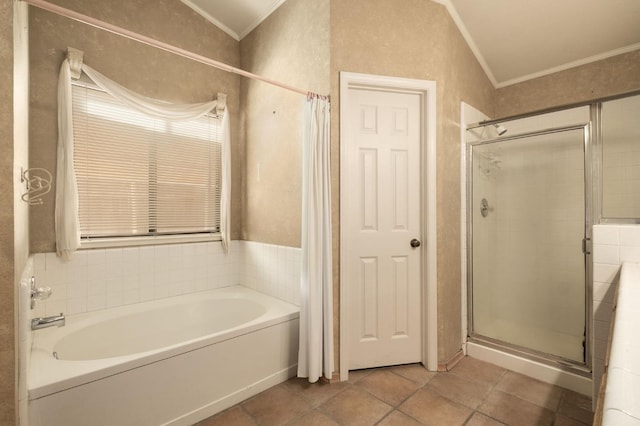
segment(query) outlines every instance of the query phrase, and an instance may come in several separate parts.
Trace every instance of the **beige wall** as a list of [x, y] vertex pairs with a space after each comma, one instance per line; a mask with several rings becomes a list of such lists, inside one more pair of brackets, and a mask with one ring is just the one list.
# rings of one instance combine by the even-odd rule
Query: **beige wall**
[[[634, 52], [495, 91], [443, 6], [427, 0], [289, 0], [239, 44], [177, 1], [163, 0], [88, 2], [80, 0], [56, 0], [64, 6], [236, 66], [298, 87], [332, 95], [332, 161], [335, 313], [339, 312], [339, 71], [344, 71], [433, 80], [437, 82], [437, 176], [438, 308], [439, 362], [447, 362], [461, 347], [460, 207], [460, 185], [459, 104], [462, 100], [492, 116], [505, 116], [640, 88], [640, 52]], [[261, 83], [237, 77], [32, 8], [31, 19], [31, 166], [55, 170], [55, 84], [64, 49], [69, 45], [85, 51], [85, 61], [112, 78], [146, 95], [174, 101], [189, 102], [212, 98], [219, 90], [228, 93], [233, 123], [233, 164], [232, 237], [296, 247], [300, 246], [301, 113], [304, 97]], [[53, 198], [42, 206], [31, 208], [31, 248], [33, 252], [54, 251]], [[13, 328], [0, 321], [0, 330]], [[336, 316], [336, 341], [340, 324]], [[6, 52], [3, 44], [0, 55]]]
[[[232, 125], [232, 238], [238, 238], [241, 226], [239, 220], [241, 208], [240, 190], [242, 155], [239, 149], [239, 77], [177, 56], [32, 7], [30, 15], [30, 58], [31, 62], [30, 107], [30, 163], [32, 167], [43, 167], [55, 172], [57, 130], [56, 115], [56, 86], [59, 69], [67, 45], [84, 51], [85, 62], [109, 77], [133, 90], [154, 98], [183, 103], [205, 101], [215, 98], [218, 92], [227, 93]], [[71, 9], [234, 66], [239, 66], [239, 43], [178, 1], [170, 0], [152, 0], [93, 2], [78, 0], [57, 0], [58, 4]], [[44, 205], [31, 208], [30, 238], [32, 252], [55, 252], [54, 217], [54, 199], [52, 194], [45, 198]]]
[[1, 0], [0, 5], [0, 82], [0, 151], [0, 220], [0, 425], [13, 425], [16, 420], [15, 352], [14, 305], [15, 272], [14, 267], [14, 234], [13, 141], [13, 0]]
[[[302, 95], [249, 79], [241, 79], [242, 126], [245, 133], [245, 185], [243, 189], [243, 221], [242, 238], [246, 240], [300, 247], [301, 210], [301, 161], [302, 109], [305, 99]], [[257, 28], [240, 42], [242, 69], [303, 89], [328, 95], [330, 78], [329, 67], [330, 46], [329, 0], [288, 0]]]
[[495, 91], [443, 5], [429, 1], [419, 0], [398, 0], [391, 2], [380, 0], [331, 0], [331, 11], [332, 155], [332, 174], [334, 217], [334, 283], [338, 293], [339, 215], [337, 208], [339, 200], [339, 72], [344, 71], [431, 80], [435, 80], [437, 85], [437, 172], [438, 316], [438, 362], [446, 362], [461, 349], [461, 326], [460, 191], [455, 189], [460, 187], [460, 102], [464, 101], [489, 114], [493, 114]]
[[498, 89], [497, 94], [495, 117], [504, 117], [559, 106], [575, 103], [585, 102], [609, 96], [640, 90], [640, 49], [629, 53], [616, 56], [517, 84]]

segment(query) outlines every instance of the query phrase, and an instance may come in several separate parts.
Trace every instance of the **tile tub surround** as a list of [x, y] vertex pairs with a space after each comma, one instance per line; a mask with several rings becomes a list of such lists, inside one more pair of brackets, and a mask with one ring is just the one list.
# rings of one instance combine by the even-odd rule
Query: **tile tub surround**
[[33, 255], [34, 271], [38, 286], [50, 286], [54, 292], [49, 299], [37, 302], [33, 316], [50, 316], [62, 312], [69, 315], [92, 311], [240, 284], [297, 305], [299, 300], [300, 249], [246, 241], [233, 241], [228, 255], [223, 253], [220, 243], [215, 242], [85, 250], [78, 251], [70, 262], [65, 262], [58, 258], [55, 253], [39, 253]]
[[19, 357], [19, 361], [17, 365], [18, 371], [18, 405], [20, 424], [26, 426], [28, 414], [28, 390], [27, 375], [31, 357], [31, 353], [30, 349], [32, 345], [33, 335], [30, 331], [30, 277], [33, 276], [33, 259], [28, 257], [24, 270], [22, 271], [18, 296], [19, 316], [17, 332], [18, 333]]
[[592, 423], [591, 399], [565, 389], [544, 383], [473, 358], [465, 357], [452, 371], [436, 373], [427, 371], [418, 364], [355, 371], [351, 371], [349, 381], [332, 384], [310, 383], [303, 379], [291, 379], [200, 423], [195, 426], [232, 426], [262, 424], [283, 425], [418, 425], [435, 424], [451, 426], [460, 425], [588, 425]]
[[608, 224], [593, 226], [593, 340], [593, 375], [594, 395], [598, 394], [602, 374], [604, 370], [607, 342], [609, 334], [615, 291], [619, 278], [620, 267], [623, 262], [640, 262], [640, 225], [619, 225]]
[[638, 321], [638, 302], [640, 298], [640, 263], [624, 262], [621, 270], [615, 310], [615, 318], [606, 373], [606, 388], [604, 394], [602, 423], [607, 425], [626, 424], [640, 425], [640, 399], [638, 393], [640, 386], [640, 344], [637, 338], [640, 327]]
[[300, 306], [300, 291], [301, 249], [291, 247], [248, 241], [241, 241], [240, 246], [240, 260], [238, 264], [240, 283], [245, 286], [296, 305]]

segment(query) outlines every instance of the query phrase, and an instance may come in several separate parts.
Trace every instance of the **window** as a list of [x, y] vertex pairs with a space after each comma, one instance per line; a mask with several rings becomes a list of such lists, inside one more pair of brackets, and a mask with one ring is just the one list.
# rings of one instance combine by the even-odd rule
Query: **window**
[[121, 103], [105, 92], [75, 83], [72, 87], [74, 136], [74, 164], [78, 188], [81, 238], [169, 235], [177, 234], [218, 233], [220, 228], [221, 119], [210, 114], [193, 121], [169, 121], [150, 117]]

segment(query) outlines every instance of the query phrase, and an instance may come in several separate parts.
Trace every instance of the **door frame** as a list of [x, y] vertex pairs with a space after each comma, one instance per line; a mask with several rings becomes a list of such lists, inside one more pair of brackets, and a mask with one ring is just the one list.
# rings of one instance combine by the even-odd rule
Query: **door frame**
[[[422, 213], [421, 228], [421, 240], [425, 243], [421, 261], [422, 300], [421, 305], [422, 337], [422, 363], [431, 371], [437, 371], [438, 362], [437, 355], [437, 250], [436, 205], [436, 82], [432, 81], [346, 72], [340, 72], [340, 199], [345, 200], [348, 196], [345, 192], [347, 176], [347, 147], [345, 142], [347, 135], [347, 116], [350, 88], [366, 88], [383, 91], [417, 93], [421, 98], [422, 107], [421, 118], [421, 208]], [[349, 308], [351, 301], [346, 286], [341, 284], [347, 281], [346, 253], [350, 247], [343, 224], [348, 223], [345, 209], [340, 208], [340, 360], [340, 381], [348, 381], [349, 347]]]

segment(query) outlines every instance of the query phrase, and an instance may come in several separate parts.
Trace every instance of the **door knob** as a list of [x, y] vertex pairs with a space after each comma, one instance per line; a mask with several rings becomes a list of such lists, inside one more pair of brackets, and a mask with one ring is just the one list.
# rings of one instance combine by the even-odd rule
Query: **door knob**
[[414, 238], [410, 242], [411, 247], [414, 248], [420, 247], [421, 243], [419, 240]]

